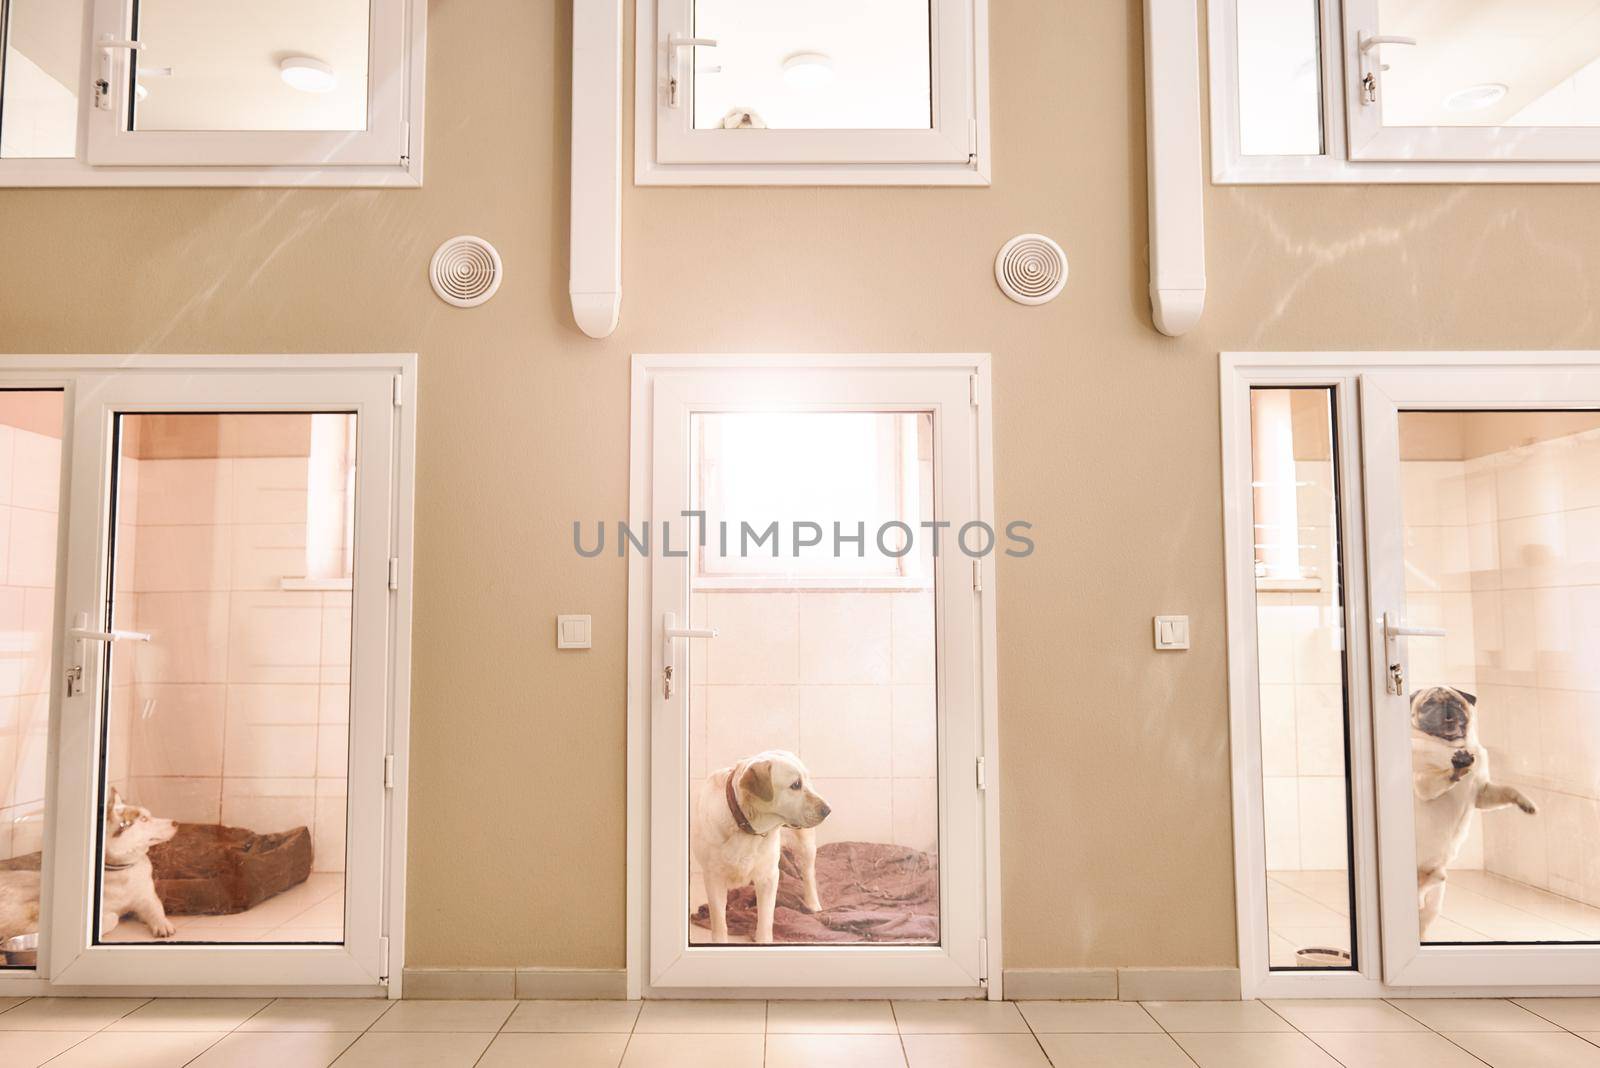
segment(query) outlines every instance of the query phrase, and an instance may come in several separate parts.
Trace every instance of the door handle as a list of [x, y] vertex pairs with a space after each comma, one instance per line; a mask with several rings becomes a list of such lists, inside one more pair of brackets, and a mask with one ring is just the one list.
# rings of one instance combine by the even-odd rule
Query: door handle
[[88, 627], [88, 613], [77, 613], [73, 626], [66, 631], [67, 636], [74, 641], [75, 652], [72, 663], [68, 666], [65, 676], [67, 697], [78, 697], [84, 692], [84, 677], [87, 660], [87, 642], [102, 642], [132, 641], [149, 643], [152, 635], [144, 632], [114, 629], [104, 630], [93, 630]]
[[680, 55], [682, 50], [687, 49], [691, 50], [691, 64], [693, 55], [692, 50], [698, 47], [716, 47], [718, 43], [716, 39], [687, 36], [678, 34], [670, 34], [668, 38], [668, 106], [672, 108], [680, 108], [681, 60]]
[[663, 616], [663, 699], [670, 699], [675, 691], [675, 661], [676, 639], [704, 639], [717, 637], [719, 632], [717, 628], [677, 628], [675, 613], [667, 612]]
[[1394, 613], [1383, 613], [1382, 622], [1385, 648], [1386, 682], [1387, 693], [1402, 697], [1406, 691], [1404, 672], [1399, 655], [1398, 639], [1403, 638], [1420, 637], [1443, 638], [1448, 635], [1444, 628], [1415, 626], [1407, 624]]

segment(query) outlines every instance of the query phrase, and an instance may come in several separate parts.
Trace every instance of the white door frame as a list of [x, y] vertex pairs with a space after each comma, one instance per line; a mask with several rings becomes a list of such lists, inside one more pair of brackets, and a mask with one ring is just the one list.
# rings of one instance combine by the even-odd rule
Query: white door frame
[[[654, 452], [653, 414], [655, 389], [660, 376], [674, 372], [720, 370], [733, 374], [753, 370], [872, 370], [964, 372], [970, 377], [977, 432], [975, 463], [978, 518], [994, 526], [988, 355], [979, 354], [877, 355], [824, 354], [820, 355], [637, 355], [633, 358], [629, 524], [637, 527], [650, 518]], [[627, 996], [684, 997], [706, 992], [700, 988], [653, 986], [647, 973], [650, 959], [651, 713], [654, 703], [654, 612], [650, 604], [653, 560], [636, 553], [629, 556], [628, 665]], [[982, 876], [980, 885], [984, 941], [978, 955], [979, 974], [987, 977], [987, 998], [1001, 998], [1001, 966], [998, 747], [994, 562], [992, 555], [981, 560], [982, 591], [978, 609], [979, 649], [974, 661], [981, 704], [983, 754], [988, 786], [981, 796]], [[839, 987], [813, 985], [804, 981], [793, 987], [716, 989], [719, 996], [775, 997], [803, 986], [807, 995], [858, 994], [929, 996], [931, 991], [913, 986]]]
[[[1398, 986], [1384, 981], [1379, 869], [1380, 862], [1373, 739], [1369, 589], [1359, 393], [1363, 376], [1389, 372], [1437, 372], [1447, 368], [1508, 371], [1600, 369], [1600, 351], [1223, 352], [1219, 362], [1222, 441], [1229, 692], [1238, 947], [1242, 997], [1419, 997], [1600, 996], [1600, 985], [1531, 985], [1525, 976], [1506, 984], [1461, 983], [1450, 986]], [[1356, 910], [1356, 969], [1347, 971], [1272, 971], [1267, 965], [1266, 874], [1252, 525], [1250, 389], [1271, 386], [1323, 386], [1335, 390], [1343, 556], [1347, 664], [1346, 689], [1350, 721], [1353, 871]], [[1415, 884], [1414, 860], [1398, 881]]]
[[[53, 670], [47, 769], [46, 843], [41, 930], [52, 935], [43, 940], [38, 969], [0, 969], [0, 994], [121, 992], [151, 994], [316, 994], [324, 996], [400, 996], [403, 959], [409, 714], [415, 436], [416, 355], [360, 355], [167, 356], [161, 355], [24, 355], [0, 357], [0, 388], [62, 388], [64, 408], [60, 521], [57, 552], [54, 665], [64, 670], [64, 632], [73, 541], [95, 542], [102, 510], [75, 508], [73, 478], [97, 477], [92, 455], [75, 456], [76, 416], [94, 405], [93, 385], [107, 376], [227, 376], [255, 376], [267, 391], [290, 376], [343, 375], [373, 378], [368, 395], [374, 403], [386, 393], [392, 406], [389, 483], [383, 496], [389, 516], [374, 518], [390, 530], [387, 554], [399, 561], [386, 609], [388, 657], [368, 686], [384, 690], [387, 707], [386, 746], [393, 759], [393, 770], [374, 769], [372, 782], [392, 781], [384, 803], [387, 827], [378, 849], [380, 933], [361, 968], [345, 953], [345, 964], [329, 959], [328, 947], [308, 946], [299, 955], [304, 961], [279, 960], [265, 982], [256, 976], [269, 957], [283, 955], [283, 947], [166, 947], [173, 964], [160, 959], [133, 970], [111, 959], [90, 961], [87, 945], [58, 943], [58, 931], [72, 932], [77, 923], [52, 907], [63, 877], [76, 887], [93, 867], [61, 850], [67, 819], [82, 819], [86, 797], [64, 804], [63, 790], [87, 790], [81, 768], [67, 766], [63, 724], [62, 670]], [[186, 973], [178, 958], [230, 953], [232, 961], [216, 961], [203, 986]]]

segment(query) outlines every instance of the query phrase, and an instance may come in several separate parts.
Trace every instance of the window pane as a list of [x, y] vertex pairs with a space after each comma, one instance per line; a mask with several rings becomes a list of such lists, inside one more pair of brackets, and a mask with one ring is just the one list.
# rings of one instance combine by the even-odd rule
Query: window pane
[[0, 0], [0, 39], [5, 47], [0, 52], [0, 158], [72, 158], [76, 153], [77, 99], [74, 87], [79, 84], [80, 52], [83, 29], [82, 6], [54, 0]]
[[1332, 390], [1321, 388], [1262, 388], [1252, 391], [1252, 433], [1260, 723], [1271, 968], [1352, 968], [1354, 899], [1348, 861], [1351, 855], [1342, 553], [1339, 542], [1339, 488]]
[[683, 62], [695, 61], [694, 124], [698, 130], [732, 125], [752, 125], [778, 129], [930, 129], [932, 125], [929, 0], [766, 0], [694, 0], [695, 36], [717, 40], [717, 47], [683, 50]]
[[[923, 564], [896, 586], [803, 587], [778, 576], [767, 586], [695, 588], [690, 597], [691, 627], [718, 629], [717, 638], [688, 640], [688, 748], [691, 824], [688, 942], [701, 945], [717, 940], [710, 903], [719, 890], [715, 876], [728, 856], [748, 857], [751, 834], [777, 834], [783, 852], [773, 931], [774, 943], [939, 943], [940, 934], [935, 587], [932, 569]], [[816, 413], [784, 414], [708, 413], [692, 417], [691, 439], [740, 441], [776, 488], [730, 504], [727, 510], [749, 516], [773, 502], [785, 509], [760, 521], [837, 518], [852, 532], [863, 522], [872, 543], [881, 513], [874, 480], [861, 477], [879, 467], [881, 429], [911, 426], [905, 442], [927, 441], [933, 424], [930, 413]], [[749, 874], [725, 879], [726, 927], [730, 942], [750, 942], [756, 931], [756, 899]], [[916, 531], [912, 554], [920, 553], [934, 519], [932, 458], [903, 457], [922, 487], [904, 520]], [[815, 842], [814, 898], [808, 892], [808, 840]], [[943, 552], [955, 551], [953, 531], [944, 531]], [[771, 431], [765, 439], [750, 435], [763, 424]], [[753, 481], [732, 479], [729, 484], [755, 489]], [[828, 529], [826, 553], [835, 552]]]
[[1389, 68], [1382, 76], [1383, 123], [1390, 126], [1600, 126], [1600, 15], [1590, 5], [1487, 3], [1465, 14], [1459, 7], [1408, 0], [1380, 0], [1379, 19], [1383, 33], [1416, 37], [1416, 46], [1384, 46], [1380, 55]]
[[244, 0], [138, 0], [137, 37], [144, 47], [137, 53], [132, 128], [140, 130], [301, 131], [366, 129], [369, 0], [285, 0], [265, 5]]
[[[45, 822], [50, 690], [53, 677], [53, 649], [63, 396], [59, 391], [0, 390], [0, 528], [8, 532], [9, 553], [0, 572], [0, 885], [10, 888], [17, 898], [37, 904]], [[31, 966], [38, 939], [37, 912], [23, 919], [0, 917], [0, 966]]]
[[1411, 723], [1421, 938], [1427, 943], [1600, 942], [1600, 714], [1600, 414], [1590, 412], [1402, 412], [1399, 417], [1407, 624], [1444, 629], [1445, 636], [1404, 638]]
[[162, 932], [118, 899], [117, 865], [147, 852], [166, 915], [180, 942], [341, 942], [343, 935], [351, 590], [348, 543], [355, 476], [354, 416], [346, 413], [125, 414], [119, 417], [115, 495], [113, 629], [145, 633], [149, 640], [112, 642], [106, 718], [102, 909], [122, 919], [101, 936], [109, 942], [149, 942]]
[[1324, 150], [1321, 114], [1320, 22], [1317, 0], [1237, 0], [1239, 84], [1238, 88], [1241, 150], [1244, 155], [1318, 155]]

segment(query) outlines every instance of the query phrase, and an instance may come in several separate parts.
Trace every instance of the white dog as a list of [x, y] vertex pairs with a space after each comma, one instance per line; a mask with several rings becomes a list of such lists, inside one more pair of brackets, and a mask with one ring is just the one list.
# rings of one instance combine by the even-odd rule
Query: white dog
[[702, 869], [714, 943], [727, 943], [726, 903], [728, 890], [754, 883], [757, 903], [756, 943], [771, 943], [783, 837], [789, 834], [795, 843], [804, 881], [805, 904], [812, 912], [821, 910], [815, 875], [815, 830], [832, 810], [811, 788], [811, 774], [793, 753], [770, 749], [712, 773], [702, 784], [692, 810], [691, 848]]
[[1415, 692], [1411, 697], [1413, 772], [1419, 903], [1419, 932], [1423, 938], [1442, 908], [1447, 874], [1470, 831], [1472, 812], [1515, 806], [1528, 815], [1536, 814], [1536, 806], [1516, 788], [1490, 781], [1488, 754], [1479, 742], [1475, 718], [1476, 696], [1450, 687], [1432, 687]]
[[[158, 938], [168, 938], [176, 933], [156, 892], [148, 851], [153, 845], [170, 840], [178, 831], [175, 821], [153, 818], [147, 809], [125, 804], [114, 788], [105, 816], [102, 891], [101, 935], [108, 934], [125, 914], [132, 913]], [[35, 871], [0, 871], [0, 941], [19, 935], [37, 933], [40, 907], [40, 873]]]

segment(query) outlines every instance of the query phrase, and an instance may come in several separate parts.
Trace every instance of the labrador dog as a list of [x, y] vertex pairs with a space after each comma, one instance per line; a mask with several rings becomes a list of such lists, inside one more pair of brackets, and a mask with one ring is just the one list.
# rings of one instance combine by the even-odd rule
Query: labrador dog
[[1476, 725], [1477, 696], [1451, 687], [1430, 687], [1411, 694], [1412, 743], [1419, 902], [1419, 931], [1423, 938], [1442, 908], [1448, 867], [1455, 861], [1470, 830], [1473, 812], [1514, 806], [1529, 815], [1537, 814], [1536, 806], [1515, 787], [1491, 782], [1488, 754], [1479, 741]]
[[[101, 927], [102, 937], [118, 925], [122, 916], [132, 912], [157, 938], [169, 938], [177, 931], [166, 915], [155, 886], [148, 849], [175, 836], [177, 829], [176, 821], [154, 818], [148, 809], [126, 804], [117, 790], [113, 789], [105, 813]], [[0, 940], [38, 932], [40, 901], [40, 873], [36, 871], [0, 871]]]
[[810, 773], [797, 756], [784, 750], [767, 750], [712, 773], [700, 787], [692, 810], [691, 847], [701, 868], [714, 943], [727, 943], [726, 903], [728, 891], [754, 883], [757, 905], [756, 943], [771, 944], [782, 846], [785, 836], [794, 842], [804, 881], [805, 906], [813, 912], [821, 910], [815, 875], [815, 829], [831, 812], [829, 805], [812, 789]]

